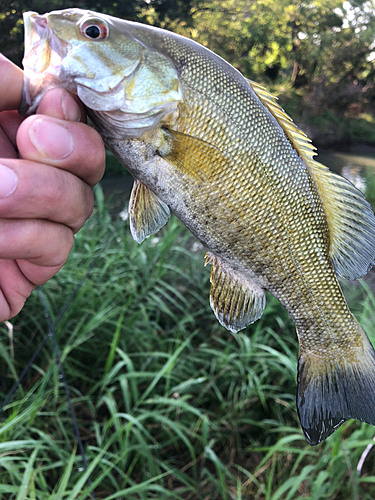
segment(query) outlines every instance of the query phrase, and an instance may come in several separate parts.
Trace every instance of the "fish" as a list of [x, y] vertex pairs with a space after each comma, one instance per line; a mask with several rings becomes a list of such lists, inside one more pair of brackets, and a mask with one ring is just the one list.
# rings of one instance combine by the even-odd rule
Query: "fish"
[[218, 321], [234, 334], [262, 317], [266, 302], [266, 291], [270, 292], [287, 311], [295, 324], [299, 345], [296, 403], [299, 420], [307, 442], [311, 445], [320, 444], [350, 417], [375, 426], [375, 353], [368, 336], [350, 311], [338, 281], [338, 275], [351, 280], [364, 276], [375, 262], [375, 216], [364, 196], [348, 181], [315, 160], [316, 148], [264, 87], [248, 79], [218, 55], [192, 40], [168, 31], [90, 11], [71, 8], [42, 15], [30, 11], [24, 15], [25, 34], [24, 87], [20, 112], [25, 116], [35, 113], [41, 98], [51, 88], [62, 87], [77, 95], [86, 107], [87, 114], [109, 149], [135, 178], [129, 204], [130, 231], [138, 243], [163, 227], [173, 212], [207, 250], [205, 264], [211, 266], [210, 304]]

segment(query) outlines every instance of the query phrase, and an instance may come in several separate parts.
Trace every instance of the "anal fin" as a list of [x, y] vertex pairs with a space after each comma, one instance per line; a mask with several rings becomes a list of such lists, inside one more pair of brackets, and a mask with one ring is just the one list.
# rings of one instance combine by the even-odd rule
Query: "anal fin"
[[140, 243], [148, 236], [155, 233], [165, 225], [170, 215], [169, 207], [162, 201], [143, 183], [141, 181], [135, 180], [129, 202], [129, 209], [130, 229], [134, 240]]
[[206, 265], [211, 262], [212, 266], [210, 280], [211, 281], [210, 304], [219, 322], [226, 328], [232, 332], [236, 333], [261, 317], [265, 306], [265, 292], [260, 286], [238, 273], [222, 260], [215, 256], [208, 253], [206, 256]]

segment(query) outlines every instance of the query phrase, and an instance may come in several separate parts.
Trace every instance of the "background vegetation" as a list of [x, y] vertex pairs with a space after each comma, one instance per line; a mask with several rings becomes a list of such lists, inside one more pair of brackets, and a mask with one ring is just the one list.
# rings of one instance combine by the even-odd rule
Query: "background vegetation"
[[[0, 498], [6, 500], [41, 499], [68, 500], [89, 498], [91, 488], [99, 499], [282, 500], [286, 499], [371, 500], [375, 497], [375, 475], [373, 451], [356, 472], [366, 446], [373, 442], [374, 427], [350, 420], [322, 445], [312, 448], [306, 444], [299, 426], [295, 408], [297, 345], [294, 327], [285, 311], [270, 294], [262, 319], [234, 337], [217, 323], [209, 306], [209, 270], [203, 267], [203, 250], [174, 217], [162, 231], [139, 246], [131, 238], [126, 220], [117, 230], [85, 284], [60, 321], [56, 333], [89, 468], [86, 473], [78, 449], [62, 381], [54, 359], [52, 344], [48, 342], [33, 364], [21, 386], [1, 416], [0, 439]], [[156, 1], [130, 0], [121, 2], [87, 1], [64, 2], [64, 7], [79, 6], [165, 27], [200, 41], [227, 59], [247, 76], [266, 85], [283, 98], [282, 104], [318, 137], [333, 137], [324, 144], [373, 143], [374, 85], [374, 64], [372, 53], [375, 31], [373, 2], [344, 2], [330, 0], [304, 4], [292, 1], [250, 0], [185, 0]], [[102, 189], [97, 187], [95, 213], [77, 236], [75, 246], [67, 265], [45, 288], [50, 318], [54, 319], [110, 235], [118, 212], [119, 198], [104, 201]], [[3, 400], [49, 327], [38, 291], [11, 325], [0, 324], [0, 392]], [[22, 56], [22, 11], [33, 10], [41, 13], [62, 7], [61, 1], [0, 1], [0, 50], [19, 63]], [[343, 283], [349, 304], [374, 343], [375, 299], [367, 283]], [[369, 198], [375, 199], [374, 182], [367, 182]], [[125, 204], [128, 196], [122, 195], [120, 204]], [[86, 482], [90, 472], [92, 487]]]

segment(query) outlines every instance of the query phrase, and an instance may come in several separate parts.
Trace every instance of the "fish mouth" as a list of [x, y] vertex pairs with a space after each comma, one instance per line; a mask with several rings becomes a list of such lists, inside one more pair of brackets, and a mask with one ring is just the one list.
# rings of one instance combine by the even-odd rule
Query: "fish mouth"
[[41, 39], [45, 37], [45, 32], [48, 25], [47, 19], [35, 12], [28, 12], [23, 15], [24, 26], [25, 57], [26, 59], [32, 50], [37, 46]]
[[40, 15], [35, 12], [27, 12], [23, 14], [25, 35], [24, 33], [25, 52], [23, 60], [24, 72], [24, 80], [21, 105], [19, 111], [22, 116], [29, 116], [35, 112], [43, 95], [51, 88], [58, 86], [60, 72], [62, 67], [62, 62], [67, 52], [69, 44], [61, 40], [54, 34], [49, 26], [48, 15]]

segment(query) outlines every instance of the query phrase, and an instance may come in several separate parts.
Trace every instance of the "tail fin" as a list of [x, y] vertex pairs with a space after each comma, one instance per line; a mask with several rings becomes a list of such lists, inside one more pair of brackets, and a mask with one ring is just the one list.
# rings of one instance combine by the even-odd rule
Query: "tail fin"
[[306, 353], [300, 354], [298, 367], [297, 409], [301, 425], [307, 441], [311, 446], [316, 445], [323, 441], [344, 423], [350, 417], [375, 426], [375, 352], [369, 340], [362, 329], [363, 335], [363, 345], [359, 350], [355, 346], [346, 358], [343, 353], [337, 352], [337, 358], [327, 360], [311, 356]]

